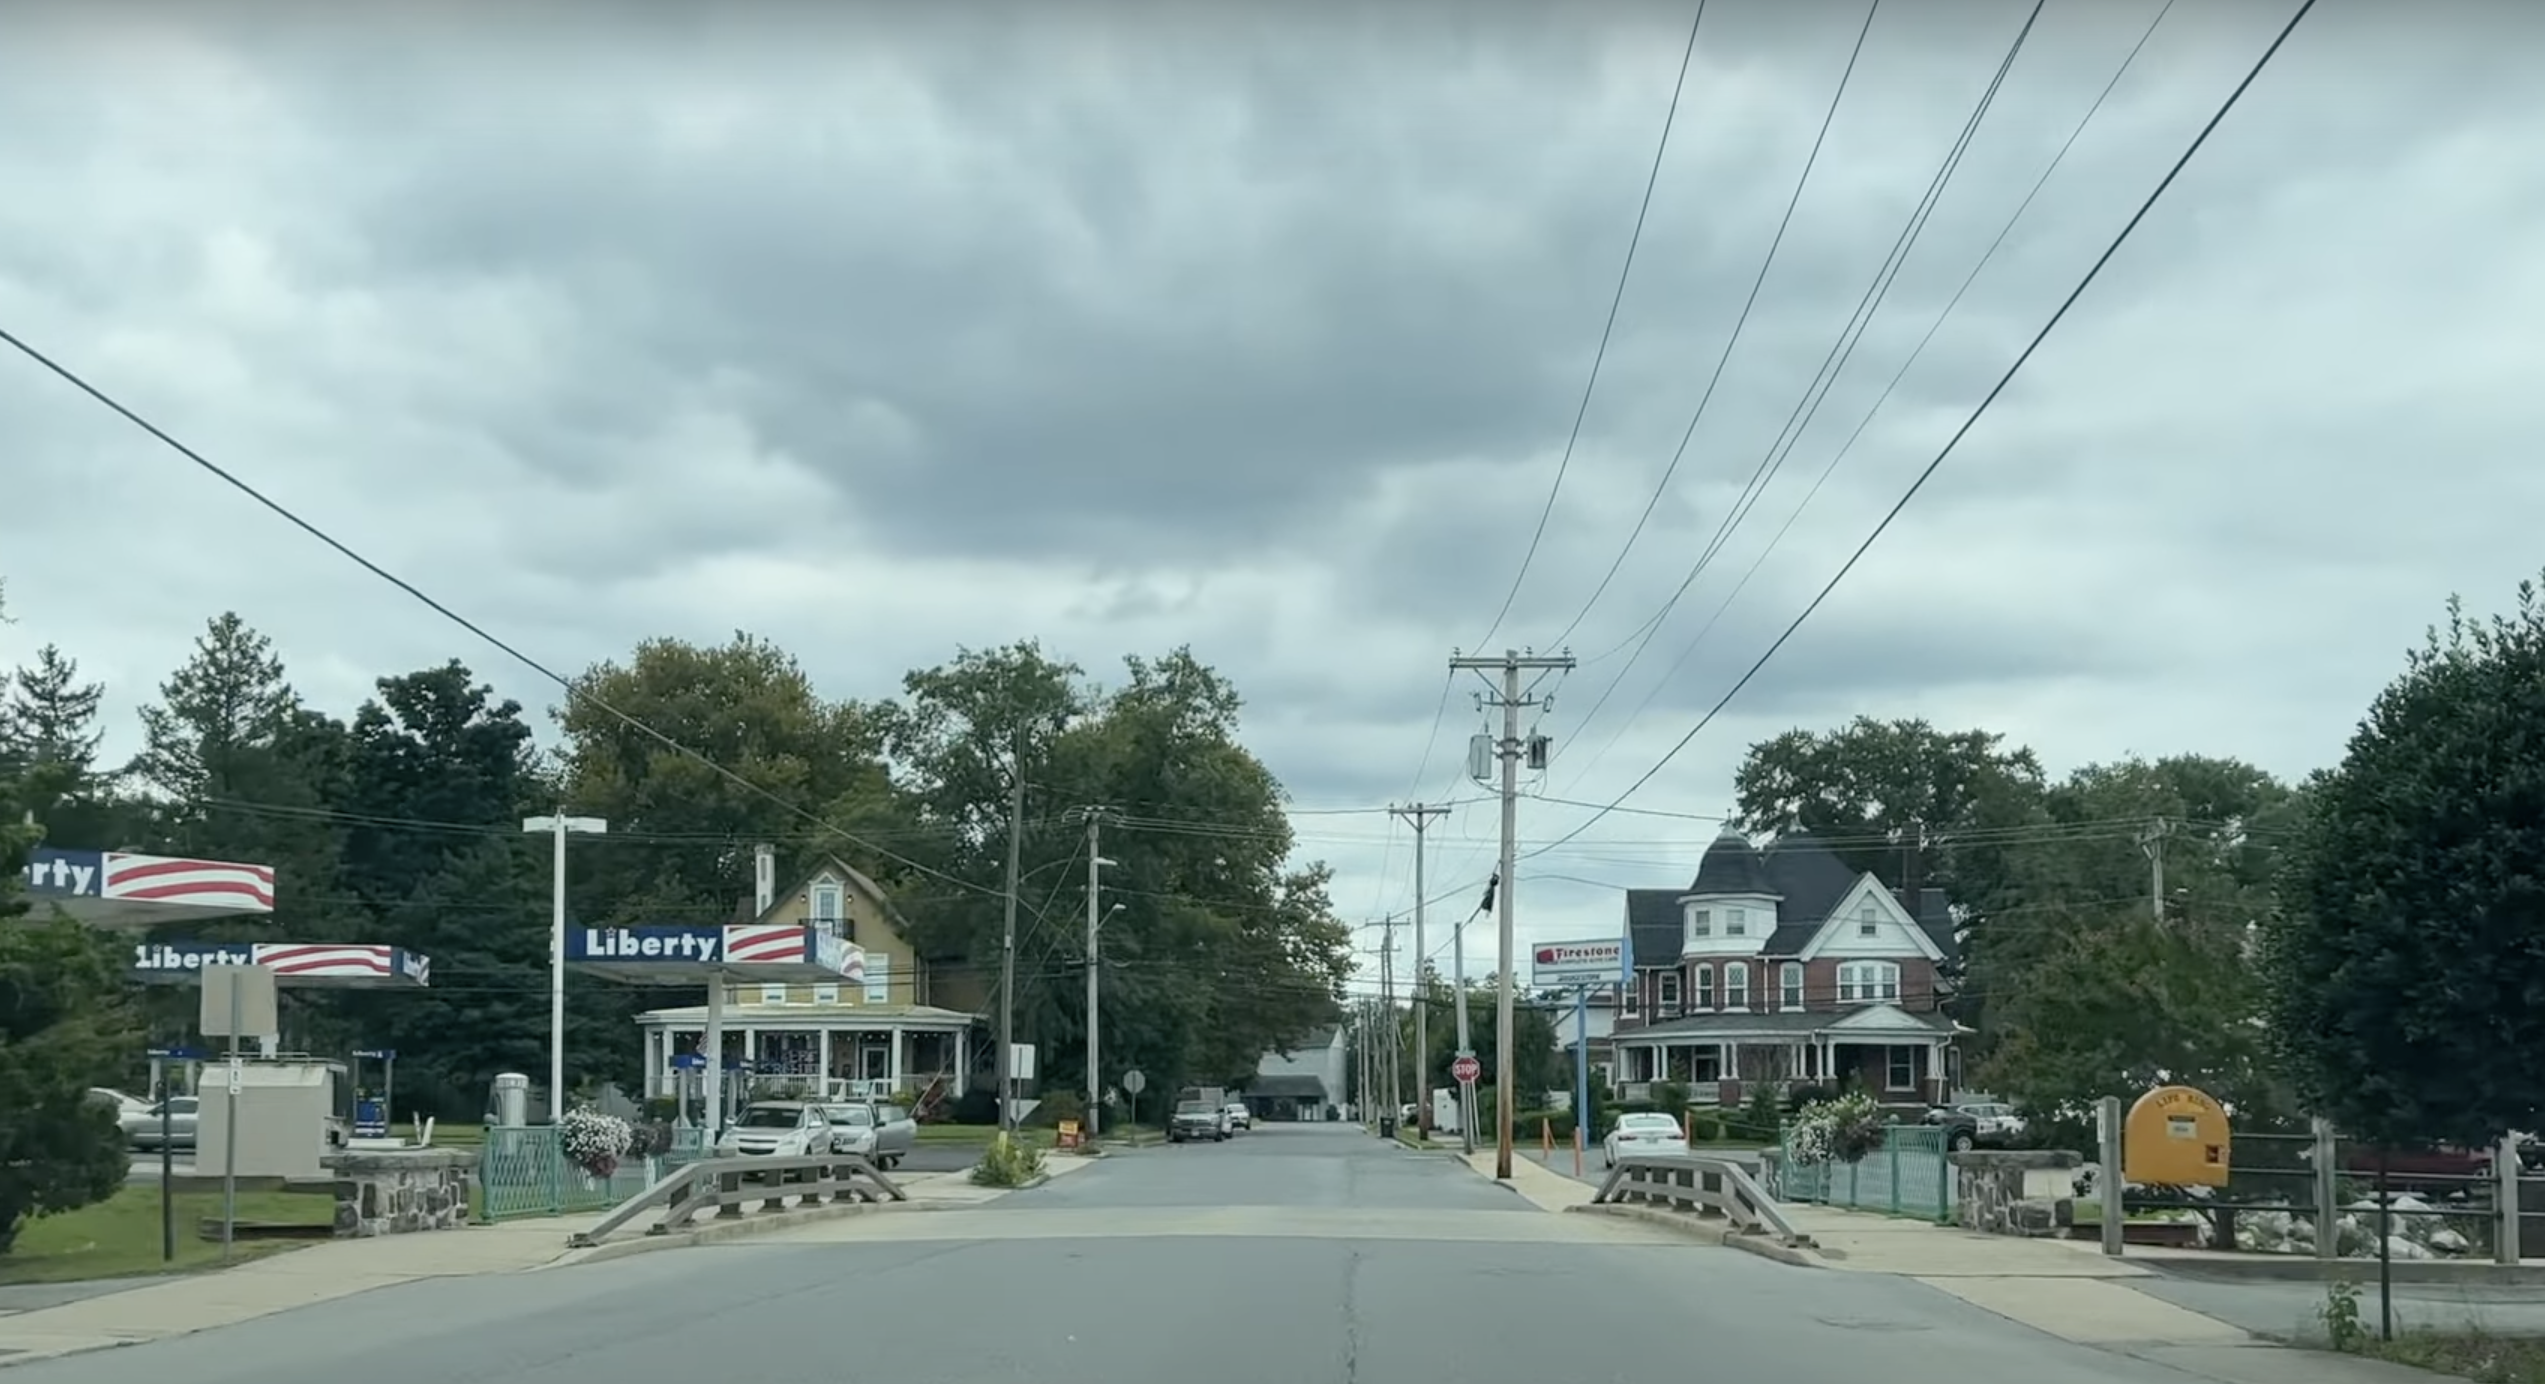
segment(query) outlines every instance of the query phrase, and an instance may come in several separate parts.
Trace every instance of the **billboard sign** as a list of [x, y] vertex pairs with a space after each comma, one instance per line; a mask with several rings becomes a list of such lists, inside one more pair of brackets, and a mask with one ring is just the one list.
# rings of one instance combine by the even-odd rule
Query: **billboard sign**
[[1625, 966], [1623, 941], [1612, 938], [1537, 944], [1533, 949], [1532, 985], [1543, 988], [1606, 984], [1619, 978]]

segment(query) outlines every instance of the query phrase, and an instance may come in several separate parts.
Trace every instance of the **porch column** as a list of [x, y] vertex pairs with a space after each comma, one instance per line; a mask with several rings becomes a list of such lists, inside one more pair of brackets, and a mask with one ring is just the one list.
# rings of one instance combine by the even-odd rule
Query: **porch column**
[[817, 1032], [817, 1093], [827, 1099], [833, 1074], [832, 1067], [832, 1032], [826, 1025]]
[[970, 1066], [968, 1047], [969, 1027], [965, 1030], [945, 1036], [947, 1046], [943, 1051], [951, 1054], [951, 1059], [947, 1064], [952, 1074], [951, 1096], [958, 1099], [968, 1093], [968, 1074]]
[[1929, 1045], [1928, 1081], [1931, 1088], [1926, 1098], [1939, 1105], [1948, 1102], [1951, 1096], [1946, 1068], [1947, 1041], [1939, 1038]]
[[893, 1094], [897, 1096], [903, 1088], [905, 1065], [905, 1030], [898, 1026], [890, 1028], [890, 1047], [888, 1061], [888, 1080]]

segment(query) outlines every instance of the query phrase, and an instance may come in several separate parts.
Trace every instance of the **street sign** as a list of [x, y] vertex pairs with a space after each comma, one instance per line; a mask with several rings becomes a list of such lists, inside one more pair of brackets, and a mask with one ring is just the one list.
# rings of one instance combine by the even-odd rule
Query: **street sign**
[[1624, 966], [1624, 946], [1621, 939], [1607, 938], [1538, 944], [1532, 951], [1532, 984], [1544, 988], [1606, 983], [1618, 978]]
[[1145, 1073], [1137, 1069], [1131, 1069], [1123, 1074], [1121, 1081], [1122, 1088], [1136, 1096], [1144, 1090], [1146, 1085]]
[[227, 1094], [234, 1098], [243, 1092], [243, 1059], [236, 1054], [229, 1056], [227, 1071]]
[[1476, 1056], [1471, 1053], [1461, 1053], [1454, 1058], [1450, 1071], [1454, 1079], [1462, 1085], [1472, 1085], [1480, 1078], [1481, 1066]]

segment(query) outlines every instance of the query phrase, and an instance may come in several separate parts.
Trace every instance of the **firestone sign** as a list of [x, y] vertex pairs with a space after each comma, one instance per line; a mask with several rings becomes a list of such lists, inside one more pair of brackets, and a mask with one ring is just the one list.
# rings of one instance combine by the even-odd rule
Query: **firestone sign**
[[1610, 982], [1618, 979], [1624, 968], [1624, 947], [1619, 938], [1539, 944], [1533, 949], [1532, 982], [1539, 986], [1569, 986]]

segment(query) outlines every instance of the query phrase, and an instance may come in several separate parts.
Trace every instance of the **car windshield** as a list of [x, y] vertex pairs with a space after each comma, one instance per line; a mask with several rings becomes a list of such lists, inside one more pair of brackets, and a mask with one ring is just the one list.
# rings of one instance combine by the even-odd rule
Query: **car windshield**
[[801, 1116], [796, 1110], [783, 1107], [753, 1107], [745, 1110], [735, 1127], [758, 1130], [782, 1130], [798, 1128]]
[[1676, 1132], [1677, 1124], [1672, 1117], [1662, 1114], [1627, 1114], [1620, 1119], [1621, 1129], [1645, 1132]]
[[868, 1126], [875, 1122], [873, 1112], [869, 1107], [855, 1106], [830, 1109], [831, 1122], [835, 1124], [858, 1126]]

